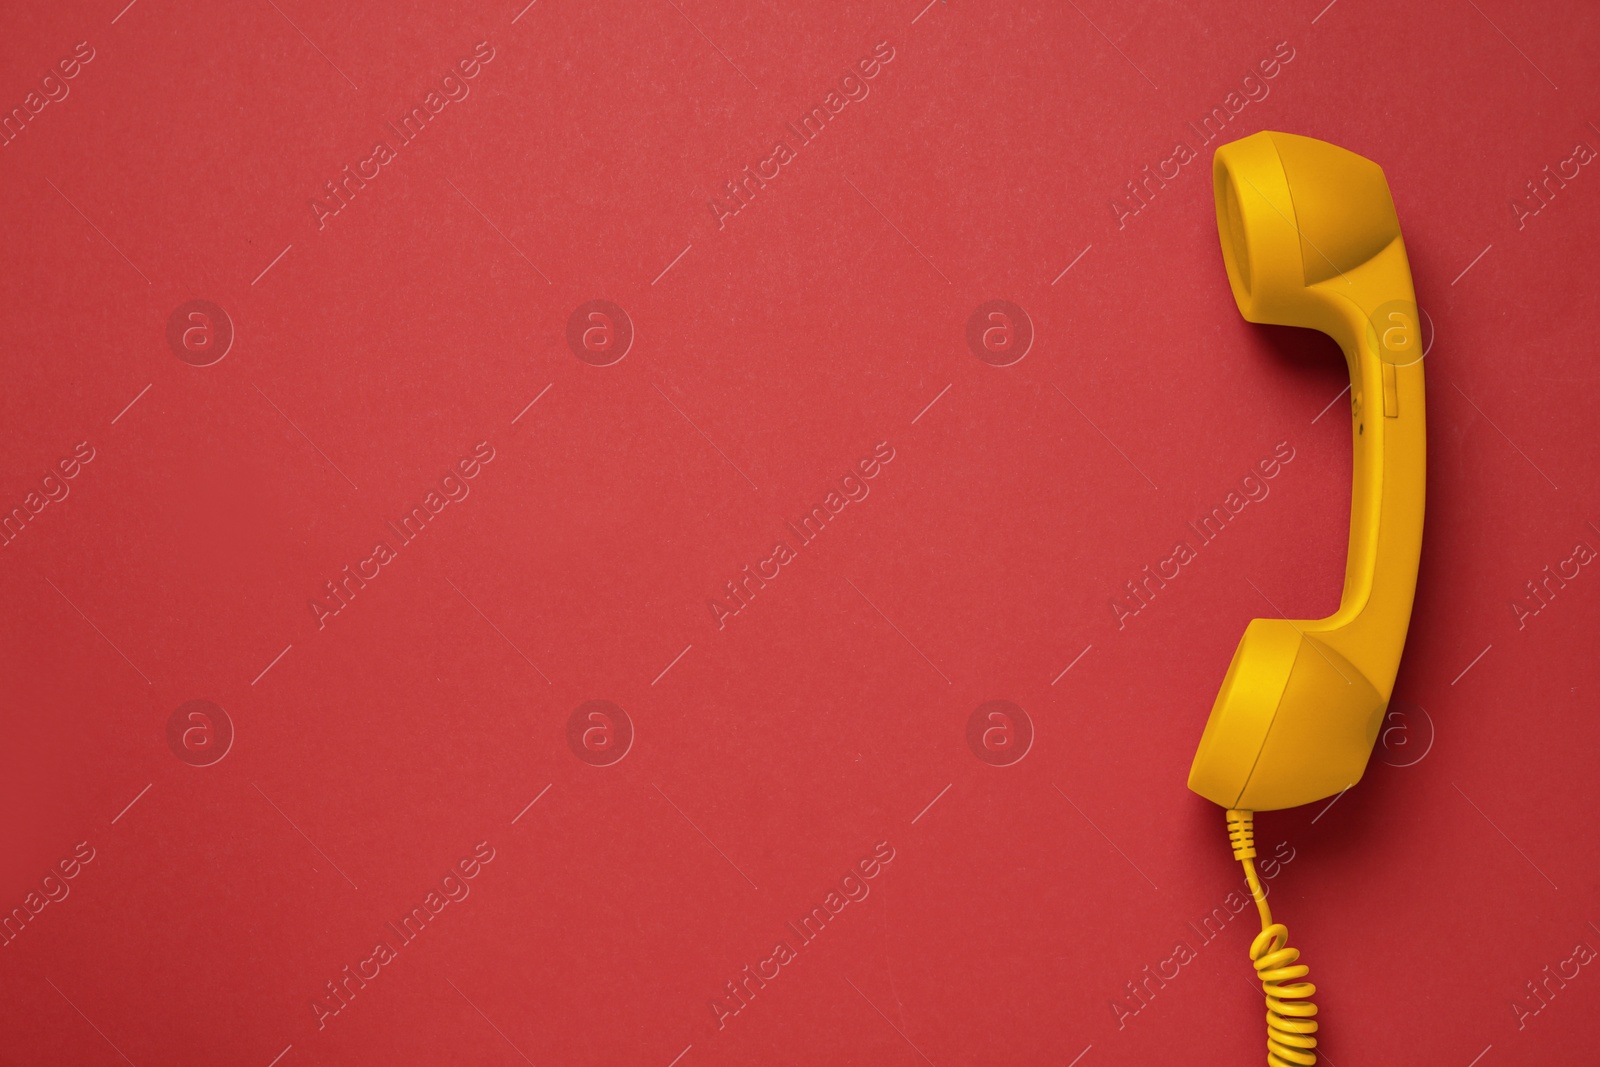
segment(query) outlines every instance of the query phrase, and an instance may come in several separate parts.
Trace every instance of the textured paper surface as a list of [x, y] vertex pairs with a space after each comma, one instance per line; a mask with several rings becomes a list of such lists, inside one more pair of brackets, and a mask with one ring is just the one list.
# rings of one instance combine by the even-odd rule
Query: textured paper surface
[[1351, 465], [1342, 362], [1326, 337], [1243, 323], [1227, 293], [1208, 175], [1215, 145], [1266, 128], [1324, 137], [1380, 162], [1393, 189], [1427, 321], [1430, 495], [1418, 600], [1392, 713], [1365, 780], [1336, 801], [1259, 819], [1272, 899], [1318, 982], [1328, 1063], [1584, 1063], [1600, 1017], [1600, 847], [1596, 843], [1596, 377], [1596, 14], [1582, 4], [1422, 3], [743, 5], [697, 0], [466, 5], [110, 2], [18, 8], [0, 35], [0, 230], [4, 235], [0, 594], [5, 703], [0, 1062], [19, 1064], [1078, 1064], [1261, 1062], [1263, 1030], [1221, 812], [1184, 788], [1194, 743], [1247, 620], [1331, 612], [1342, 580]]

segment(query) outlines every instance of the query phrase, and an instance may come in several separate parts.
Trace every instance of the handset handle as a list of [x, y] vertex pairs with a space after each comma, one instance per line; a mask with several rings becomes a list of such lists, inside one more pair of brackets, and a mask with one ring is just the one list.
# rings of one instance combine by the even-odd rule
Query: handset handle
[[1309, 287], [1323, 299], [1331, 315], [1326, 330], [1344, 350], [1351, 377], [1351, 429], [1354, 452], [1350, 531], [1345, 583], [1338, 610], [1327, 618], [1300, 624], [1308, 634], [1315, 634], [1359, 666], [1386, 703], [1390, 697], [1409, 624], [1421, 548], [1425, 493], [1425, 396], [1420, 323], [1403, 241], [1398, 235], [1382, 251], [1359, 266]]
[[1240, 311], [1249, 321], [1314, 328], [1335, 338], [1345, 356], [1351, 379], [1351, 428], [1354, 451], [1349, 546], [1343, 595], [1335, 614], [1320, 620], [1256, 619], [1246, 629], [1207, 724], [1190, 776], [1190, 787], [1225, 807], [1264, 810], [1294, 806], [1335, 794], [1361, 778], [1390, 698], [1411, 614], [1422, 535], [1425, 477], [1425, 405], [1419, 318], [1404, 244], [1386, 181], [1379, 166], [1336, 145], [1290, 134], [1262, 132], [1218, 149], [1214, 164], [1217, 217], [1229, 282]]

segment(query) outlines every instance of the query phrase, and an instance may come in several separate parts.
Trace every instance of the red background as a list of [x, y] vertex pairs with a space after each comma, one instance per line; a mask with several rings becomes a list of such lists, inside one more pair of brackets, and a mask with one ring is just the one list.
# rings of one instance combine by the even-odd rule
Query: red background
[[[1188, 130], [1282, 41], [1294, 54], [1224, 135], [1279, 128], [1336, 141], [1386, 168], [1431, 326], [1429, 516], [1416, 608], [1389, 729], [1365, 780], [1336, 803], [1260, 817], [1262, 843], [1289, 842], [1272, 900], [1313, 969], [1329, 1063], [1575, 1064], [1596, 1047], [1600, 981], [1591, 964], [1540, 1006], [1523, 985], [1600, 940], [1595, 634], [1600, 579], [1588, 566], [1522, 626], [1510, 603], [1582, 541], [1596, 548], [1595, 207], [1600, 181], [1586, 166], [1521, 226], [1511, 199], [1581, 143], [1600, 148], [1594, 10], [1579, 4], [1304, 2], [1029, 6], [917, 0], [800, 7], [691, 1], [361, 5], [112, 1], [15, 9], [0, 42], [0, 106], [15, 108], [80, 40], [95, 56], [0, 154], [6, 265], [0, 503], [12, 509], [82, 440], [96, 456], [0, 555], [5, 692], [0, 907], [14, 909], [81, 840], [95, 857], [0, 953], [0, 1061], [13, 1064], [668, 1063], [1248, 1063], [1264, 1057], [1247, 913], [1204, 946], [1192, 928], [1239, 884], [1219, 811], [1184, 788], [1191, 754], [1234, 645], [1251, 616], [1330, 612], [1342, 575], [1350, 459], [1337, 350], [1323, 337], [1246, 325], [1228, 297], [1211, 209], [1208, 146]], [[496, 456], [426, 530], [320, 630], [307, 603], [483, 439]], [[720, 230], [707, 202], [883, 40], [895, 50], [870, 87]], [[470, 87], [320, 230], [308, 203], [481, 40], [495, 50]], [[1120, 630], [1110, 602], [1282, 441], [1296, 457], [1220, 537]], [[895, 459], [720, 631], [706, 604], [883, 440]], [[881, 841], [895, 851], [869, 888], [721, 1029], [709, 1004]], [[482, 840], [495, 850], [469, 889], [320, 1029], [312, 1001]], [[1020, 363], [994, 368], [967, 350], [966, 318], [991, 298], [1023, 306], [1038, 335]], [[637, 333], [626, 359], [601, 369], [567, 349], [567, 316], [597, 297], [622, 305]], [[621, 763], [590, 767], [567, 745], [567, 717], [591, 698], [620, 704], [637, 734]], [[192, 298], [225, 308], [237, 337], [220, 363], [191, 367], [166, 344], [168, 317]], [[1020, 763], [988, 766], [966, 744], [972, 710], [995, 698], [1020, 704], [1036, 734]], [[168, 746], [168, 718], [196, 698], [222, 706], [237, 733], [223, 761], [190, 767]], [[1121, 226], [1109, 201], [1182, 139], [1201, 154]], [[1198, 955], [1141, 1005], [1126, 989], [1183, 939]]]

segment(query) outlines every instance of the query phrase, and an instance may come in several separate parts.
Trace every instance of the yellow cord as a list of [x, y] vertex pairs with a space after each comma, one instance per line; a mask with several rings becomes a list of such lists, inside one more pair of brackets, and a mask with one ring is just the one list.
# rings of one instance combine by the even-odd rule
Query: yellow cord
[[1253, 860], [1256, 854], [1253, 844], [1253, 811], [1228, 808], [1226, 818], [1234, 855], [1243, 865], [1246, 878], [1261, 917], [1262, 930], [1253, 941], [1249, 951], [1266, 997], [1269, 1067], [1313, 1067], [1316, 1063], [1316, 1006], [1309, 1001], [1317, 989], [1311, 982], [1297, 981], [1310, 973], [1306, 965], [1296, 963], [1301, 953], [1287, 944], [1287, 927], [1273, 921]]

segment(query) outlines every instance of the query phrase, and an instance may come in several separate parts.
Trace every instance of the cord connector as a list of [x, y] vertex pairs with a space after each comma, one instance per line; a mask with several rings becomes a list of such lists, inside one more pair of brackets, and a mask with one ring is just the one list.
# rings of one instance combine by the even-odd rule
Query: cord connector
[[1241, 861], [1252, 859], [1257, 855], [1253, 842], [1253, 810], [1226, 809], [1226, 820], [1235, 859]]

